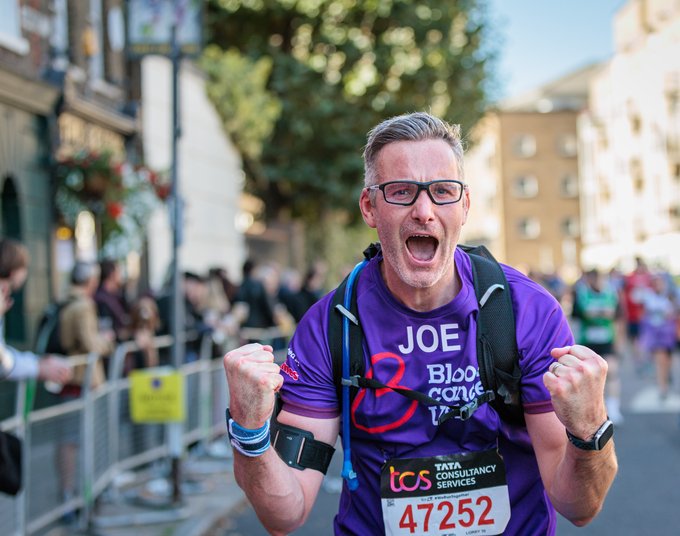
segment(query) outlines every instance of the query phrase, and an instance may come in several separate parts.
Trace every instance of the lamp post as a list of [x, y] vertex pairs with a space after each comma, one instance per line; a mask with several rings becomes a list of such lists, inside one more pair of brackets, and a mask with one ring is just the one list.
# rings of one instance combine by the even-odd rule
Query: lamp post
[[[180, 252], [183, 241], [183, 205], [180, 194], [178, 160], [178, 144], [182, 133], [180, 106], [180, 70], [182, 57], [192, 57], [200, 53], [201, 43], [201, 2], [189, 2], [185, 0], [127, 0], [128, 26], [128, 50], [131, 57], [159, 54], [171, 60], [171, 94], [172, 109], [171, 113], [170, 218], [172, 228], [171, 275], [171, 317], [170, 328], [173, 339], [171, 358], [173, 367], [178, 371], [185, 361], [184, 305], [181, 272]], [[180, 483], [180, 464], [183, 451], [183, 422], [170, 422], [167, 426], [169, 453], [171, 459], [172, 501], [176, 505], [182, 501]]]
[[[175, 12], [171, 33], [172, 93], [172, 120], [171, 163], [170, 172], [173, 204], [172, 227], [172, 333], [173, 337], [172, 356], [173, 367], [178, 371], [181, 367], [185, 357], [184, 308], [179, 255], [182, 242], [182, 203], [179, 186], [178, 161], [178, 143], [181, 136], [180, 89], [179, 77], [181, 60], [181, 53], [177, 37], [177, 17]], [[181, 475], [180, 464], [182, 452], [182, 423], [170, 423], [168, 428], [171, 463], [173, 498], [173, 504], [181, 503]]]

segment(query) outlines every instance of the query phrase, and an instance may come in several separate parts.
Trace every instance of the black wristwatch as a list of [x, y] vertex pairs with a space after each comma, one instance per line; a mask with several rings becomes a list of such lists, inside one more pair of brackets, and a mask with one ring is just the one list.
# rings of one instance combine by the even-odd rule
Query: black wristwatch
[[613, 422], [607, 419], [602, 426], [598, 429], [590, 440], [586, 441], [575, 436], [567, 430], [566, 433], [569, 440], [575, 447], [584, 450], [593, 450], [597, 451], [602, 450], [607, 443], [613, 436], [614, 428]]

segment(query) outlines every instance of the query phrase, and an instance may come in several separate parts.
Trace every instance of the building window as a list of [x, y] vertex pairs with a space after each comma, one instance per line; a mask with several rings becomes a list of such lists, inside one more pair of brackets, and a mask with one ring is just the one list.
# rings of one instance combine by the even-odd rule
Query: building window
[[577, 154], [578, 145], [576, 136], [572, 133], [568, 133], [563, 135], [558, 138], [557, 145], [558, 152], [561, 156], [566, 157], [575, 157]]
[[515, 179], [513, 185], [513, 191], [516, 197], [523, 198], [534, 198], [538, 193], [538, 181], [535, 176], [528, 175], [526, 176], [520, 176]]
[[579, 223], [576, 217], [567, 217], [562, 220], [561, 225], [561, 229], [564, 236], [574, 238], [579, 235]]
[[104, 80], [103, 27], [102, 5], [101, 0], [90, 0], [89, 19], [89, 25], [85, 28], [83, 41], [85, 54], [88, 60], [89, 77], [93, 80]]
[[65, 71], [68, 66], [68, 51], [69, 41], [68, 18], [68, 9], [67, 0], [54, 0], [53, 6], [54, 18], [53, 32], [50, 41], [53, 49], [54, 59], [56, 63], [54, 66], [57, 70]]
[[518, 230], [521, 237], [525, 239], [534, 239], [539, 237], [540, 233], [540, 223], [538, 219], [531, 217], [520, 219], [518, 223]]
[[0, 16], [0, 46], [7, 48], [19, 54], [25, 55], [29, 52], [30, 48], [29, 42], [23, 38], [21, 28], [20, 3], [18, 0], [3, 0], [1, 4], [2, 8], [2, 16]]
[[537, 149], [535, 136], [527, 134], [523, 134], [517, 136], [514, 140], [512, 149], [514, 154], [519, 157], [526, 158], [531, 157], [535, 155]]
[[642, 127], [642, 121], [640, 115], [636, 113], [632, 113], [629, 117], [630, 125], [632, 133], [636, 135], [640, 134]]
[[675, 223], [680, 222], [680, 205], [674, 205], [676, 206], [672, 206], [669, 210], [669, 215], [674, 224]]
[[563, 176], [560, 182], [560, 193], [562, 197], [570, 198], [574, 198], [578, 196], [579, 191], [578, 186], [578, 178], [573, 174], [568, 174]]

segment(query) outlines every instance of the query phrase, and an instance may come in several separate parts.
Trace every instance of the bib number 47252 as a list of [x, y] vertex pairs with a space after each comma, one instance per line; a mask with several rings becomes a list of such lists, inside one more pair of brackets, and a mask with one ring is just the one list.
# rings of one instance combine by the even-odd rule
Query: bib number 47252
[[502, 534], [510, 519], [510, 502], [503, 461], [495, 450], [463, 453], [428, 458], [394, 459], [387, 461], [381, 472], [381, 498], [385, 533], [389, 536], [406, 536], [425, 534], [433, 536], [489, 536]]
[[466, 498], [458, 500], [444, 500], [437, 503], [431, 502], [414, 505], [418, 512], [414, 515], [412, 503], [406, 506], [399, 522], [399, 527], [407, 530], [412, 534], [430, 531], [430, 523], [433, 522], [433, 529], [440, 531], [454, 529], [459, 526], [465, 528], [476, 526], [494, 525], [495, 521], [490, 515], [492, 507], [492, 498], [484, 495], [477, 498], [474, 502], [472, 498]]

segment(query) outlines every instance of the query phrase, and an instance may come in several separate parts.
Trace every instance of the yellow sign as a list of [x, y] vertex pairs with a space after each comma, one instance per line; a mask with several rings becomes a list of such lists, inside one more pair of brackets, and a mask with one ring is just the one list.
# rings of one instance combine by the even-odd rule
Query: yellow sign
[[181, 374], [173, 369], [165, 367], [137, 370], [130, 372], [130, 388], [129, 393], [131, 418], [134, 423], [150, 423], [183, 422], [185, 418], [185, 390], [184, 379]]

